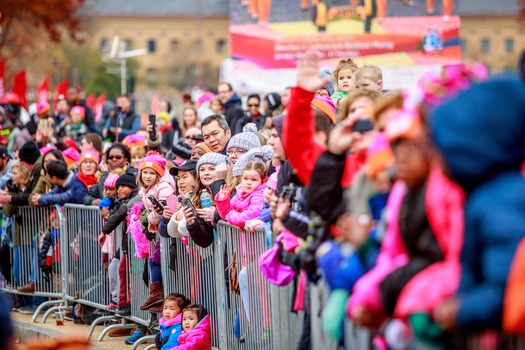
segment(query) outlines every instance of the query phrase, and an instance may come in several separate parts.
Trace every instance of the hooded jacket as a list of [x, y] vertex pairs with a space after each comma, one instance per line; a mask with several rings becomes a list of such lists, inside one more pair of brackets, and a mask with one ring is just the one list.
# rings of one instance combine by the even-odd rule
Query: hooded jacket
[[252, 193], [244, 193], [242, 185], [238, 185], [236, 188], [237, 194], [232, 198], [227, 197], [221, 201], [219, 198], [219, 193], [215, 198], [216, 206], [220, 216], [234, 226], [244, 227], [247, 220], [258, 218], [260, 212], [264, 204], [263, 193], [267, 183], [263, 183], [256, 188]]
[[461, 259], [462, 276], [458, 292], [459, 308], [456, 319], [459, 328], [468, 329], [501, 328], [503, 304], [508, 274], [518, 245], [525, 235], [523, 228], [525, 224], [525, 179], [519, 171], [525, 157], [525, 82], [514, 77], [501, 77], [476, 85], [452, 98], [434, 111], [430, 120], [432, 134], [435, 144], [442, 154], [451, 176], [467, 193], [465, 208], [465, 241]]
[[211, 349], [210, 328], [210, 318], [208, 314], [196, 325], [194, 329], [189, 332], [185, 332], [180, 335], [178, 339], [180, 345], [177, 346], [171, 349], [174, 350], [207, 350]]
[[178, 339], [182, 332], [182, 327], [181, 323], [182, 317], [182, 312], [174, 318], [170, 320], [165, 320], [163, 316], [159, 321], [159, 327], [160, 333], [156, 335], [155, 341], [157, 348], [161, 350], [166, 350], [171, 349], [179, 345]]
[[230, 128], [232, 136], [238, 133], [242, 132], [243, 126], [252, 121], [245, 114], [242, 108], [242, 102], [238, 95], [234, 94], [230, 100], [225, 104], [225, 109], [224, 113], [227, 122]]

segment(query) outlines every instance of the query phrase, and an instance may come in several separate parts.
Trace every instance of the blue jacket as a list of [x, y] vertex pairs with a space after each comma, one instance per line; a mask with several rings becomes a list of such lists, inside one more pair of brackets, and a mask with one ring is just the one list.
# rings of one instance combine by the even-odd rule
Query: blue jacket
[[88, 193], [88, 189], [77, 177], [72, 171], [69, 176], [72, 177], [69, 183], [66, 180], [66, 186], [64, 187], [56, 186], [48, 193], [41, 196], [38, 202], [40, 206], [46, 206], [58, 204], [63, 205], [67, 203], [82, 204], [83, 198]]
[[173, 319], [166, 321], [163, 317], [159, 321], [159, 327], [160, 333], [157, 335], [156, 340], [157, 349], [168, 350], [173, 348], [179, 345], [178, 337], [182, 334], [182, 323], [181, 325], [182, 317], [182, 313]]
[[461, 257], [462, 275], [458, 293], [461, 302], [457, 318], [458, 325], [462, 328], [471, 329], [492, 327], [501, 328], [504, 295], [508, 274], [517, 246], [524, 236], [523, 227], [525, 227], [525, 180], [520, 173], [516, 171], [500, 176], [480, 187], [469, 195], [465, 207], [465, 239]]

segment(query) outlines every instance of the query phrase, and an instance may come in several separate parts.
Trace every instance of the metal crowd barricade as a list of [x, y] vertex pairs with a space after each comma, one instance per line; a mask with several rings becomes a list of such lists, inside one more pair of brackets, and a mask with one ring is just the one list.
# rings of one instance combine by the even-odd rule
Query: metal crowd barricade
[[218, 313], [221, 307], [220, 302], [217, 298], [216, 286], [221, 283], [221, 275], [216, 275], [214, 247], [201, 248], [192, 243], [188, 245], [183, 244], [179, 239], [161, 239], [161, 262], [164, 292], [165, 296], [171, 293], [180, 293], [186, 296], [194, 303], [202, 304], [207, 310], [210, 315], [211, 323], [211, 337], [213, 346], [219, 346]]
[[280, 287], [274, 285], [270, 285], [270, 293], [271, 313], [273, 316], [271, 320], [271, 326], [274, 331], [272, 339], [273, 345], [273, 349], [293, 349], [297, 348], [297, 345], [302, 332], [304, 317], [304, 312], [292, 312], [294, 293], [294, 284], [293, 282], [288, 285]]
[[[47, 207], [26, 207], [17, 207], [14, 218], [13, 237], [15, 241], [11, 256], [12, 278], [4, 290], [7, 293], [55, 299], [45, 301], [38, 306], [33, 315], [32, 319], [33, 323], [44, 309], [54, 305], [64, 303], [63, 299], [61, 278], [62, 272], [60, 248], [61, 243], [59, 219], [57, 208], [53, 206]], [[46, 235], [51, 235], [52, 243], [48, 251], [47, 263], [51, 265], [48, 273], [44, 274], [40, 265], [40, 247]], [[19, 292], [17, 288], [25, 285], [29, 282], [34, 282], [35, 288], [34, 293], [27, 293]]]

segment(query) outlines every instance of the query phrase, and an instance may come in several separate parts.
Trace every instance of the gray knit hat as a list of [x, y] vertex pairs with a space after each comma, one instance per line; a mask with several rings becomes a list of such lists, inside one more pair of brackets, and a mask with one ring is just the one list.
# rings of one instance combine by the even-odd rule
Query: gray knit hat
[[238, 159], [235, 164], [232, 171], [232, 175], [236, 177], [241, 176], [243, 171], [247, 164], [253, 161], [258, 161], [264, 163], [269, 162], [273, 157], [274, 152], [271, 146], [265, 145], [265, 146], [257, 148], [252, 149]]
[[[333, 79], [332, 79], [322, 88], [326, 89], [330, 96], [334, 94], [335, 90], [335, 88]], [[329, 69], [324, 69], [319, 73], [319, 77], [322, 78], [329, 76], [332, 77], [332, 71], [331, 73]]]
[[239, 133], [233, 136], [228, 143], [227, 150], [228, 152], [231, 147], [236, 147], [248, 151], [254, 148], [261, 147], [260, 139], [257, 134], [257, 126], [253, 123], [247, 123], [243, 128], [242, 133]]
[[210, 152], [212, 153], [207, 153], [202, 156], [197, 163], [197, 172], [201, 171], [200, 170], [200, 166], [204, 164], [211, 164], [215, 165], [224, 164], [228, 164], [228, 157], [225, 155], [218, 153]]

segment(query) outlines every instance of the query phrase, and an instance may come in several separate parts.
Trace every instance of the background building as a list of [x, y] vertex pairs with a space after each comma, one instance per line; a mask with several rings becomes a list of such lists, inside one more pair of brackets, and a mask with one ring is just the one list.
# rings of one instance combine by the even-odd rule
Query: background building
[[464, 61], [478, 61], [487, 65], [493, 74], [505, 70], [514, 69], [519, 55], [525, 48], [525, 24], [519, 23], [517, 19], [518, 7], [516, 0], [459, 0], [458, 13], [461, 17], [461, 42]]

